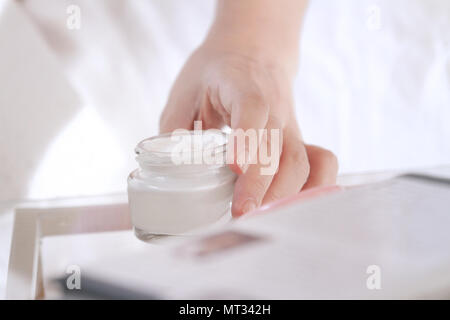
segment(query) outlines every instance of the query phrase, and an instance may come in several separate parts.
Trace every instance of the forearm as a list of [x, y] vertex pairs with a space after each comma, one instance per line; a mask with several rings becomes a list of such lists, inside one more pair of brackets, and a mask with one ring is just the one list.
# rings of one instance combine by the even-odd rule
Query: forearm
[[239, 48], [242, 52], [256, 58], [261, 57], [268, 59], [281, 60], [289, 67], [295, 68], [297, 63], [300, 32], [303, 16], [306, 6], [307, 0], [218, 0], [217, 12], [215, 20], [208, 35], [206, 42], [213, 42], [215, 46], [225, 48]]

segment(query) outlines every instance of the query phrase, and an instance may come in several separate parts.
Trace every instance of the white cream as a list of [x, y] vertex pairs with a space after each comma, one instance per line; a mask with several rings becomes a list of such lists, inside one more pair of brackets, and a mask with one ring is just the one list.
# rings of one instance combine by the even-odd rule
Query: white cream
[[186, 133], [184, 137], [192, 137], [193, 139], [180, 139], [174, 138], [170, 135], [162, 135], [142, 141], [136, 148], [137, 158], [140, 168], [132, 172], [128, 179], [128, 195], [132, 222], [137, 236], [144, 240], [154, 235], [165, 234], [181, 234], [189, 232], [217, 221], [229, 212], [235, 177], [223, 161], [212, 164], [203, 163], [175, 164], [172, 158], [174, 151], [185, 150], [189, 156], [200, 151], [211, 152], [217, 155], [219, 159], [224, 156], [226, 139], [223, 133], [203, 131], [200, 137], [192, 131]]

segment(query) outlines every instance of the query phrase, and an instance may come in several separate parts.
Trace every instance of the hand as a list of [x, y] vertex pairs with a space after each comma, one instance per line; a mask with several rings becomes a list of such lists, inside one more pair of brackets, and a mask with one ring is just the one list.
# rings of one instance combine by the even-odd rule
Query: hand
[[301, 190], [318, 186], [335, 184], [337, 172], [337, 159], [330, 151], [314, 146], [304, 144], [295, 116], [292, 94], [292, 76], [289, 72], [290, 68], [271, 59], [243, 54], [241, 49], [234, 51], [219, 45], [204, 44], [189, 59], [182, 70], [172, 89], [167, 105], [161, 117], [160, 126], [162, 132], [169, 132], [179, 128], [192, 129], [194, 120], [202, 120], [203, 129], [214, 128], [222, 128], [225, 124], [234, 129], [240, 128], [246, 130], [251, 128], [258, 129], [279, 129], [281, 134], [281, 144], [280, 153], [276, 155], [279, 159], [279, 169], [274, 175], [264, 175], [260, 173], [261, 163], [251, 164], [244, 170], [239, 166], [231, 165], [232, 170], [240, 174], [235, 185], [232, 208], [232, 216], [239, 216], [254, 209], [263, 204], [297, 193]]

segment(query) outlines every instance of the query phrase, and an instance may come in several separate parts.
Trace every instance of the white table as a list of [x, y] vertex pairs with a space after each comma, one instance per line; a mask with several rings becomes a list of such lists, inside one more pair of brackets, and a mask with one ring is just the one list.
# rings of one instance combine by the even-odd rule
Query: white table
[[[0, 235], [1, 239], [0, 256], [0, 297], [5, 296], [5, 285], [8, 257], [10, 253], [8, 280], [8, 290], [5, 298], [12, 298], [31, 299], [44, 297], [39, 250], [40, 238], [45, 236], [125, 230], [131, 229], [125, 194], [115, 194], [102, 196], [41, 201], [15, 202], [8, 202], [0, 203]], [[390, 172], [343, 175], [338, 178], [338, 184], [348, 186], [380, 181], [402, 173], [411, 171], [450, 177], [450, 165], [431, 169], [410, 170]], [[13, 227], [13, 211], [15, 207], [20, 207], [16, 212], [16, 219]]]

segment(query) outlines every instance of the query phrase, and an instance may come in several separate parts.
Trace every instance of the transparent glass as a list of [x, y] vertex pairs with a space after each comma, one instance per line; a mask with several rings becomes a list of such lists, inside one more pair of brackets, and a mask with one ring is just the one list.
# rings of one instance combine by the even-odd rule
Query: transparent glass
[[[209, 139], [202, 150], [203, 154], [214, 155], [216, 160], [212, 163], [203, 161], [194, 163], [178, 163], [174, 157], [175, 145], [171, 139], [173, 135], [165, 134], [141, 141], [136, 148], [136, 159], [140, 167], [128, 176], [128, 196], [132, 223], [137, 237], [145, 241], [159, 235], [173, 235], [188, 234], [200, 228], [223, 219], [229, 213], [234, 184], [236, 176], [227, 166], [225, 162], [225, 153], [226, 137], [224, 133], [220, 133], [220, 139]], [[193, 130], [182, 133], [193, 138], [195, 134]]]

